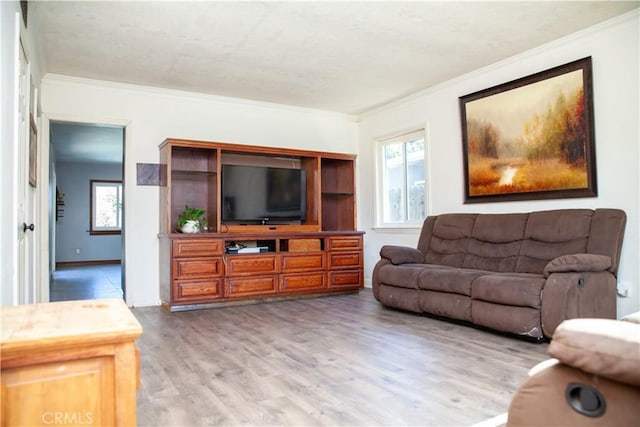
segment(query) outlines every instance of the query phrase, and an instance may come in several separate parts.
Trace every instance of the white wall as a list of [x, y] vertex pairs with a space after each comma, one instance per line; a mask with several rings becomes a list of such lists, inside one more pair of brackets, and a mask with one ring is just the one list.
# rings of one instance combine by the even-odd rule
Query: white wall
[[[122, 239], [120, 235], [92, 235], [88, 233], [90, 217], [90, 180], [94, 179], [103, 180], [122, 180], [122, 164], [110, 164], [59, 162], [56, 167], [57, 190], [64, 194], [64, 216], [56, 222], [56, 246], [55, 253], [57, 262], [95, 261], [104, 260], [120, 260], [122, 253], [121, 243]], [[80, 253], [76, 254], [75, 249], [80, 249]]]
[[[618, 312], [620, 316], [640, 309], [639, 238], [640, 193], [639, 124], [639, 16], [637, 10], [631, 13], [488, 67], [476, 71], [362, 116], [359, 134], [359, 227], [367, 232], [365, 247], [365, 272], [367, 281], [371, 281], [371, 271], [377, 259], [380, 247], [385, 244], [408, 244], [415, 247], [418, 237], [418, 230], [402, 234], [374, 230], [374, 179], [373, 140], [405, 130], [413, 130], [426, 126], [429, 155], [428, 166], [428, 214], [451, 212], [521, 212], [562, 208], [588, 208], [611, 207], [625, 210], [628, 218], [618, 278], [620, 284], [630, 288], [630, 298], [618, 298]], [[463, 170], [460, 115], [458, 97], [503, 83], [587, 56], [592, 56], [595, 120], [598, 198], [471, 204], [463, 204]]]
[[126, 124], [124, 179], [125, 183], [125, 262], [127, 301], [129, 305], [139, 306], [159, 304], [158, 277], [158, 239], [159, 193], [157, 187], [136, 185], [136, 163], [158, 163], [158, 146], [165, 138], [172, 137], [350, 153], [357, 152], [357, 125], [350, 116], [278, 105], [149, 88], [47, 75], [42, 81], [42, 98], [43, 112], [49, 120], [60, 120], [101, 123]]

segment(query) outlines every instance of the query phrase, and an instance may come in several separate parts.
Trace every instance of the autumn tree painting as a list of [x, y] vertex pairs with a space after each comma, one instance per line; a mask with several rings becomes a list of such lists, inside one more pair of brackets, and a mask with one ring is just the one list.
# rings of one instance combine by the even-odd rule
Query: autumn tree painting
[[593, 167], [593, 138], [590, 57], [579, 61], [493, 88], [460, 98], [463, 126], [463, 146], [465, 159], [466, 202], [492, 200], [521, 200], [535, 198], [580, 197], [595, 196], [595, 171]]

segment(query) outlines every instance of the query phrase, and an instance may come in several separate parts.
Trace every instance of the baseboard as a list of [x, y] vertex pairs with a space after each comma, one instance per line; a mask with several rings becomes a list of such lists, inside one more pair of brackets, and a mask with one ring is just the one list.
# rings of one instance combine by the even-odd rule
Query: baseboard
[[56, 262], [56, 269], [64, 267], [74, 267], [89, 266], [104, 265], [108, 265], [121, 264], [121, 260], [95, 260], [91, 261], [78, 261], [60, 262]]
[[475, 424], [470, 427], [503, 427], [506, 425], [508, 417], [508, 413], [506, 412], [481, 422]]

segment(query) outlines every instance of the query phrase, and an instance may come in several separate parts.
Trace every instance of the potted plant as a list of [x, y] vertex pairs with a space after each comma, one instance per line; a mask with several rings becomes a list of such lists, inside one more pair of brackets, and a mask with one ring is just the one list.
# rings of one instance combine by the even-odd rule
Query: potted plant
[[206, 226], [206, 220], [204, 217], [206, 211], [202, 209], [196, 208], [191, 208], [187, 205], [185, 205], [185, 209], [178, 217], [178, 227], [181, 232], [186, 233], [196, 233], [200, 232], [202, 228]]

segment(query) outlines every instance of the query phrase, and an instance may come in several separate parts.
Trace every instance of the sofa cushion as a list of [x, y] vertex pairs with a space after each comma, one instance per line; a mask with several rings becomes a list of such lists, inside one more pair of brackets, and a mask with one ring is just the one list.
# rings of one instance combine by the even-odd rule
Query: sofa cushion
[[540, 275], [521, 273], [491, 273], [479, 277], [473, 281], [471, 289], [471, 297], [475, 300], [480, 300], [497, 303], [505, 305], [518, 306], [537, 308], [541, 308], [541, 294], [546, 280]]
[[611, 267], [611, 259], [609, 256], [590, 254], [573, 254], [559, 257], [554, 259], [547, 264], [544, 269], [544, 276], [547, 277], [552, 273], [573, 272], [590, 272], [605, 271]]
[[388, 264], [381, 267], [378, 272], [378, 280], [383, 284], [399, 287], [413, 289], [418, 289], [418, 276], [424, 269], [424, 264], [408, 264], [398, 265]]
[[540, 310], [529, 307], [521, 307], [511, 306], [471, 299], [471, 315], [473, 323], [504, 332], [511, 333], [537, 339], [543, 338], [543, 332], [541, 327]]
[[463, 268], [469, 268], [502, 272], [514, 272], [516, 263], [521, 247], [528, 216], [527, 214], [484, 214], [477, 216], [472, 230], [463, 264]]
[[424, 269], [418, 276], [418, 288], [428, 290], [453, 293], [469, 296], [471, 295], [471, 284], [476, 278], [488, 273], [482, 271], [456, 268], [450, 267], [445, 268], [429, 265], [429, 267]]
[[420, 291], [416, 290], [384, 285], [380, 285], [379, 292], [379, 301], [383, 304], [388, 306], [420, 313], [419, 300]]
[[384, 245], [380, 251], [380, 257], [389, 259], [394, 264], [398, 265], [408, 263], [424, 263], [424, 254], [418, 250], [414, 248], [404, 246], [388, 245]]
[[542, 274], [547, 263], [553, 259], [563, 255], [579, 253], [586, 253], [593, 211], [586, 209], [569, 209], [563, 210], [533, 212], [529, 214], [520, 256], [517, 262], [515, 270], [517, 272]]
[[549, 354], [564, 363], [590, 373], [633, 385], [640, 386], [640, 325], [629, 322], [625, 322], [609, 319], [582, 318], [567, 320], [561, 323], [555, 331], [549, 349]]
[[461, 267], [467, 250], [468, 242], [477, 214], [444, 214], [436, 217], [428, 244], [425, 256], [425, 262], [432, 264], [437, 264], [455, 267]]
[[439, 316], [471, 322], [471, 301], [470, 297], [453, 293], [441, 292], [425, 290], [419, 290], [419, 307], [421, 311]]

